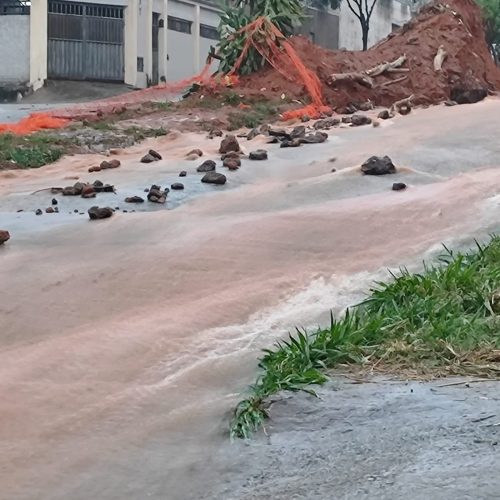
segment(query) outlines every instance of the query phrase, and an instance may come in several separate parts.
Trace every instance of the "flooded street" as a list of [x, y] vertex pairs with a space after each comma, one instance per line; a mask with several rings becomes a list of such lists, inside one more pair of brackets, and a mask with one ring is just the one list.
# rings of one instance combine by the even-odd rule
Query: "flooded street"
[[[227, 429], [230, 412], [240, 393], [255, 378], [258, 353], [296, 325], [313, 326], [363, 297], [372, 279], [385, 276], [385, 268], [419, 264], [423, 257], [435, 255], [442, 241], [455, 247], [499, 230], [500, 143], [495, 132], [500, 127], [500, 100], [493, 99], [474, 105], [415, 110], [411, 115], [384, 122], [377, 128], [331, 129], [328, 142], [289, 150], [265, 144], [266, 137], [240, 141], [246, 152], [265, 146], [270, 160], [259, 162], [244, 160], [241, 170], [229, 172], [226, 186], [201, 185], [195, 163], [183, 159], [190, 149], [200, 147], [207, 158], [216, 159], [219, 142], [194, 134], [172, 134], [137, 145], [116, 157], [123, 163], [119, 169], [89, 174], [87, 168], [103, 160], [99, 155], [74, 156], [37, 170], [0, 172], [0, 228], [9, 230], [13, 238], [0, 249], [0, 389], [0, 497], [7, 500], [118, 499], [277, 498], [276, 491], [248, 481], [264, 466], [262, 436], [255, 444], [229, 443]], [[95, 200], [59, 197], [61, 214], [34, 215], [34, 209], [48, 207], [54, 195], [40, 189], [73, 184], [76, 179], [114, 183], [118, 194], [98, 194]], [[123, 214], [125, 196], [141, 195], [153, 183], [168, 187], [186, 169], [185, 192], [169, 192], [166, 208]], [[382, 177], [360, 176], [359, 165], [372, 155], [390, 155], [399, 173]], [[110, 220], [89, 222], [86, 209], [93, 205], [121, 207]], [[152, 146], [165, 158], [147, 166], [137, 161]], [[404, 192], [391, 192], [392, 182], [405, 182], [410, 187]]]

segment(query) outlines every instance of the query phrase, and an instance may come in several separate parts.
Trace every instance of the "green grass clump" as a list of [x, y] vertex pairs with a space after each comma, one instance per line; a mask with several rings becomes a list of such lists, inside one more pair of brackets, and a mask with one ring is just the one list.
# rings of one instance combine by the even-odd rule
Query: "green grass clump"
[[494, 236], [486, 246], [478, 245], [474, 252], [456, 254], [445, 248], [446, 252], [435, 266], [424, 266], [423, 273], [412, 273], [404, 268], [388, 282], [377, 282], [364, 302], [352, 308], [340, 319], [331, 318], [330, 326], [310, 334], [297, 329], [297, 335], [277, 343], [274, 349], [266, 350], [258, 365], [262, 372], [251, 389], [249, 397], [238, 404], [234, 412], [230, 430], [232, 437], [246, 438], [267, 420], [266, 399], [282, 390], [314, 392], [309, 387], [327, 381], [327, 370], [341, 366], [359, 365], [372, 369], [410, 373], [414, 376], [475, 375], [496, 378], [500, 373], [500, 238]]
[[264, 102], [254, 103], [251, 109], [237, 112], [233, 112], [228, 115], [228, 130], [237, 130], [244, 127], [249, 128], [255, 128], [272, 120], [277, 118], [279, 112], [275, 105]]
[[167, 135], [168, 131], [163, 127], [155, 128], [145, 128], [136, 126], [132, 126], [123, 130], [123, 134], [124, 133], [133, 137], [136, 142], [144, 140], [147, 138], [154, 138]]
[[0, 163], [14, 163], [18, 166], [24, 168], [36, 168], [53, 162], [59, 159], [68, 149], [73, 144], [71, 140], [44, 133], [35, 133], [24, 136], [18, 136], [6, 133], [7, 134], [0, 134]]

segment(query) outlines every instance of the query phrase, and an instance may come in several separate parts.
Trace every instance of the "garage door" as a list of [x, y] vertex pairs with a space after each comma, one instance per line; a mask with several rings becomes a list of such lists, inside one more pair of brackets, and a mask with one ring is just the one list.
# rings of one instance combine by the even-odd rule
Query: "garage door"
[[48, 5], [48, 78], [63, 79], [108, 81], [124, 81], [124, 53], [123, 44], [124, 34], [123, 7], [82, 3], [58, 1], [51, 0]]

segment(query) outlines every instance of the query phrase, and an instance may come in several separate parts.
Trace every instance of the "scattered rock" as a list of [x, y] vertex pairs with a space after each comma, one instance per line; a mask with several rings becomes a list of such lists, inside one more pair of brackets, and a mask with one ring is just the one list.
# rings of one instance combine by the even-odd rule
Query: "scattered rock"
[[114, 148], [113, 148], [109, 150], [110, 155], [117, 155], [121, 153], [122, 151], [122, 150]]
[[199, 159], [199, 156], [196, 154], [193, 154], [186, 156], [186, 160], [190, 161], [194, 161]]
[[398, 107], [398, 112], [402, 115], [407, 115], [411, 113], [412, 109], [411, 105], [407, 104], [403, 104]]
[[226, 158], [223, 163], [223, 166], [229, 169], [230, 170], [237, 170], [241, 165], [241, 160], [238, 158]]
[[341, 120], [337, 118], [325, 118], [327, 119], [322, 119], [315, 122], [313, 126], [313, 128], [317, 130], [321, 130], [328, 129], [332, 127], [337, 126], [341, 123]]
[[337, 158], [335, 157], [331, 157], [328, 161], [332, 163], [336, 162], [337, 160]]
[[94, 167], [90, 167], [88, 170], [89, 173], [98, 172], [102, 170], [103, 169], [99, 166], [92, 166]]
[[80, 195], [82, 192], [85, 186], [85, 184], [81, 182], [76, 182], [73, 187], [77, 195]]
[[102, 191], [105, 192], [115, 192], [115, 188], [114, 185], [106, 184], [102, 187]]
[[203, 156], [203, 152], [199, 149], [193, 149], [185, 156], [189, 157], [194, 156], [199, 157]]
[[376, 156], [372, 156], [366, 161], [362, 164], [361, 169], [362, 173], [366, 175], [381, 175], [392, 174], [396, 172], [396, 169], [391, 159], [387, 156], [382, 157]]
[[368, 101], [362, 103], [357, 106], [360, 111], [366, 111], [373, 110], [374, 108], [374, 106], [372, 102], [368, 100]]
[[303, 122], [307, 122], [311, 120], [312, 119], [308, 116], [310, 115], [304, 115], [301, 117], [301, 121]]
[[345, 124], [350, 124], [351, 122], [351, 116], [344, 116], [343, 118], [342, 116], [341, 122]]
[[252, 160], [267, 160], [268, 156], [267, 151], [262, 149], [258, 149], [249, 153], [249, 159]]
[[55, 213], [59, 213], [59, 209], [56, 205], [56, 207], [54, 207], [54, 211]]
[[39, 216], [37, 215], [42, 215], [43, 213], [44, 212], [40, 209], [37, 209], [35, 212], [36, 215]]
[[113, 168], [111, 169], [117, 168], [121, 166], [121, 162], [117, 159], [112, 159], [109, 163], [108, 161], [109, 167], [109, 168]]
[[282, 141], [280, 145], [281, 148], [294, 147], [298, 147], [301, 145], [301, 141], [306, 140], [304, 139], [298, 139], [290, 140], [286, 139]]
[[50, 213], [54, 213], [55, 211], [53, 207], [47, 207], [45, 210], [45, 212], [49, 214]]
[[148, 153], [150, 155], [157, 160], [162, 160], [162, 156], [156, 151], [152, 149], [150, 149]]
[[88, 210], [88, 214], [91, 220], [95, 220], [108, 218], [112, 216], [113, 214], [113, 210], [109, 207], [103, 207], [101, 208], [97, 206], [93, 206]]
[[209, 132], [208, 137], [210, 139], [212, 139], [216, 137], [222, 137], [223, 133], [222, 130], [218, 129], [213, 129]]
[[447, 100], [444, 102], [445, 106], [452, 107], [452, 106], [456, 106], [458, 103], [452, 100]]
[[460, 86], [456, 86], [452, 88], [450, 95], [450, 99], [458, 104], [466, 104], [475, 103], [480, 101], [487, 97], [487, 89], [479, 87], [477, 88], [468, 88]]
[[378, 115], [377, 116], [379, 119], [386, 120], [391, 118], [392, 116], [389, 110], [385, 109], [381, 111], [380, 111]]
[[161, 189], [161, 186], [154, 185], [153, 184], [149, 190], [147, 197], [149, 201], [162, 204], [163, 203], [165, 203], [166, 199], [166, 194], [167, 196], [169, 190], [168, 189], [164, 190]]
[[240, 158], [240, 153], [238, 152], [232, 151], [221, 155], [221, 160], [223, 161], [227, 159], [235, 159], [239, 160]]
[[144, 203], [145, 200], [142, 197], [138, 196], [131, 196], [133, 197], [128, 197], [123, 200], [127, 203]]
[[272, 137], [271, 139], [266, 142], [269, 144], [275, 144], [279, 142], [279, 141], [278, 137]]
[[375, 128], [379, 127], [380, 126], [380, 122], [377, 120], [373, 120], [372, 122], [372, 126]]
[[110, 162], [109, 162], [105, 160], [100, 163], [99, 167], [101, 170], [108, 169], [112, 168]]
[[157, 161], [157, 159], [150, 154], [147, 154], [141, 158], [140, 162], [143, 163], [151, 163]]
[[304, 138], [298, 139], [299, 142], [305, 144], [315, 144], [322, 143], [326, 141], [329, 135], [325, 132], [319, 131], [316, 132], [311, 134], [306, 135]]
[[185, 177], [187, 176], [187, 172], [186, 171], [182, 171], [179, 173], [179, 177]]
[[64, 188], [56, 187], [52, 187], [50, 191], [52, 195], [53, 194], [60, 194], [62, 193]]
[[393, 191], [400, 191], [406, 189], [407, 185], [404, 183], [399, 182], [397, 183], [393, 183], [392, 188]]
[[371, 124], [372, 122], [371, 118], [365, 115], [359, 114], [353, 114], [351, 118], [351, 126], [361, 126]]
[[184, 188], [184, 184], [178, 182], [171, 184], [171, 189], [174, 190], [183, 190]]
[[292, 140], [295, 139], [300, 138], [305, 136], [306, 132], [306, 127], [302, 125], [296, 127], [291, 131], [289, 135]]
[[75, 186], [70, 186], [63, 188], [62, 191], [63, 196], [75, 196], [81, 194], [73, 187]]
[[102, 181], [98, 180], [95, 180], [93, 184], [94, 189], [101, 187], [103, 187], [103, 185]]
[[81, 193], [82, 198], [92, 198], [96, 196], [96, 193], [92, 185], [87, 185], [83, 187], [82, 194]]
[[337, 171], [336, 168], [332, 168], [331, 171], [331, 173], [335, 173]]
[[53, 198], [51, 202], [52, 205], [57, 205], [58, 203], [57, 199]]
[[279, 138], [284, 139], [290, 141], [292, 140], [292, 138], [288, 132], [286, 130], [282, 129], [274, 129], [270, 128], [268, 132], [270, 136]]
[[205, 174], [201, 180], [203, 183], [207, 183], [221, 185], [225, 184], [227, 180], [226, 176], [220, 173], [214, 172], [213, 171]]
[[4, 244], [6, 242], [10, 239], [10, 234], [8, 231], [4, 230], [0, 230], [0, 245]]
[[72, 212], [77, 213], [80, 211], [78, 209], [73, 209], [75, 210]]
[[219, 151], [222, 154], [227, 153], [231, 151], [239, 152], [240, 151], [240, 147], [237, 139], [234, 135], [230, 134], [228, 134], [221, 142], [220, 146]]
[[202, 164], [198, 166], [197, 171], [198, 172], [207, 172], [214, 171], [216, 167], [216, 165], [215, 161], [211, 160], [205, 160]]
[[259, 135], [260, 135], [261, 132], [256, 128], [254, 128], [246, 135], [246, 139], [248, 140], [252, 140]]

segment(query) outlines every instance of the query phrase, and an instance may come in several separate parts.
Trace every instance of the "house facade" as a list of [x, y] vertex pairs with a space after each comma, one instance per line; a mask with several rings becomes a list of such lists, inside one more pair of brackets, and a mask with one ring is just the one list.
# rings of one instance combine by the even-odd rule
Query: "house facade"
[[[218, 37], [219, 9], [213, 1], [173, 0], [0, 0], [0, 82], [0, 86], [36, 90], [48, 79], [88, 80], [122, 82], [135, 87], [142, 88], [164, 81], [177, 81], [197, 74], [204, 66], [210, 47], [217, 44]], [[298, 31], [318, 44], [332, 49], [343, 48], [355, 50], [361, 48], [361, 34], [359, 24], [344, 0], [339, 11], [308, 9], [308, 17]], [[406, 22], [411, 16], [410, 6], [397, 0], [378, 0], [372, 19], [370, 37], [371, 44], [386, 36], [393, 28]]]

